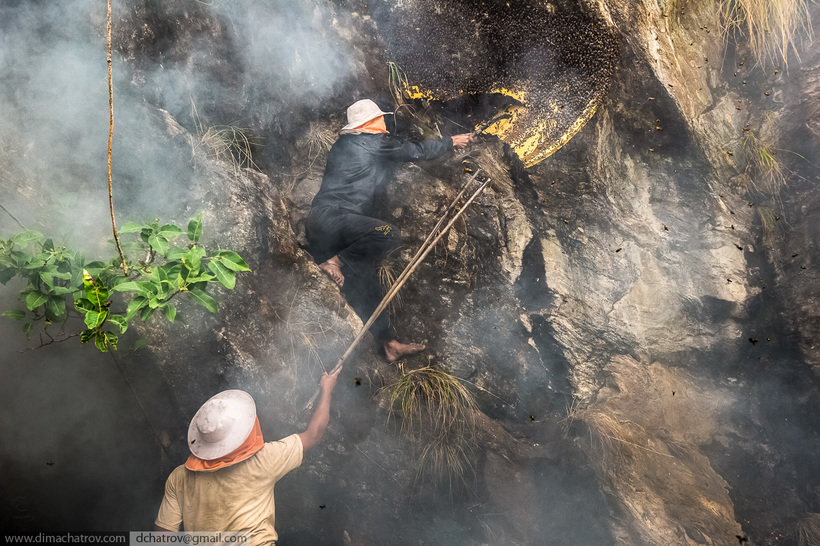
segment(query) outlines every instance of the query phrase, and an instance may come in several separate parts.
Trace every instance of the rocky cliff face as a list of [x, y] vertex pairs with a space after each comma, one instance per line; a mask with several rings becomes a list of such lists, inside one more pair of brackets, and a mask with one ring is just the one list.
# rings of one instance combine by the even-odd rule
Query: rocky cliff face
[[[403, 169], [385, 196], [384, 215], [402, 227], [404, 246], [389, 261], [394, 269], [405, 264], [467, 176], [465, 165], [492, 183], [413, 277], [393, 318], [403, 338], [428, 340], [428, 352], [395, 365], [384, 364], [367, 343], [348, 364], [326, 449], [308, 461], [304, 479], [320, 482], [335, 503], [324, 522], [370, 544], [395, 533], [409, 540], [517, 543], [726, 544], [746, 535], [763, 544], [787, 535], [797, 513], [817, 511], [816, 471], [800, 462], [819, 445], [810, 416], [817, 413], [816, 350], [811, 339], [818, 309], [811, 293], [812, 267], [799, 271], [787, 257], [796, 252], [811, 261], [815, 170], [792, 157], [795, 173], [777, 195], [761, 195], [749, 178], [743, 128], [787, 143], [802, 117], [809, 120], [802, 132], [814, 139], [816, 55], [774, 75], [737, 48], [727, 50], [710, 3], [678, 7], [647, 2], [602, 2], [557, 8], [596, 10], [620, 37], [621, 52], [607, 98], [582, 132], [551, 158], [528, 170], [501, 143], [487, 139], [463, 156]], [[302, 223], [321, 178], [324, 149], [304, 147], [339, 127], [340, 117], [304, 112], [304, 126], [278, 127], [291, 161], [287, 169], [226, 176], [214, 165], [194, 193], [228, 208], [233, 226], [219, 232], [254, 261], [252, 278], [229, 302], [194, 358], [163, 349], [155, 354], [183, 406], [191, 413], [206, 393], [223, 385], [252, 389], [273, 429], [299, 426], [296, 410], [310, 394], [319, 370], [335, 361], [361, 323], [300, 246]], [[442, 511], [441, 490], [414, 476], [414, 445], [386, 423], [390, 383], [402, 372], [430, 364], [466, 380], [482, 412], [467, 484]], [[379, 42], [352, 38], [370, 24], [367, 8], [353, 13], [340, 4], [331, 29], [376, 67], [360, 66], [354, 77], [376, 92], [387, 82], [373, 57]], [[283, 533], [316, 526], [312, 514], [324, 495], [299, 499], [293, 486], [292, 504], [280, 511]], [[761, 206], [773, 207], [788, 224], [763, 225]], [[770, 103], [748, 89], [752, 86], [789, 99]], [[430, 125], [446, 123], [434, 110], [421, 115]], [[413, 2], [374, 16], [395, 18]], [[213, 211], [211, 222], [222, 226], [226, 213]], [[759, 498], [761, 483], [779, 500]], [[340, 107], [354, 97], [336, 97], [329, 103]], [[178, 332], [169, 330], [162, 346], [169, 347]], [[192, 385], [191, 367], [201, 371]]]
[[[558, 152], [530, 169], [503, 143], [491, 137], [447, 159], [403, 168], [384, 195], [384, 217], [402, 227], [403, 245], [387, 262], [400, 272], [470, 173], [492, 182], [413, 276], [392, 316], [403, 340], [427, 340], [428, 351], [393, 365], [382, 362], [368, 338], [345, 366], [325, 444], [307, 458], [298, 478], [288, 478], [277, 487], [277, 529], [290, 543], [338, 543], [344, 529], [360, 544], [416, 542], [438, 544], [730, 544], [744, 536], [757, 545], [795, 541], [794, 524], [802, 514], [820, 512], [817, 484], [818, 361], [817, 236], [820, 55], [815, 48], [787, 68], [758, 65], [739, 43], [726, 46], [712, 2], [589, 1], [546, 3], [546, 12], [593, 13], [618, 39], [620, 50], [607, 95], [585, 127]], [[403, 1], [388, 9], [354, 2], [317, 3], [297, 15], [339, 54], [339, 77], [315, 82], [302, 70], [298, 46], [276, 60], [293, 64], [294, 80], [268, 88], [262, 50], [248, 46], [261, 38], [239, 33], [248, 18], [274, 13], [254, 6], [232, 14], [200, 3], [172, 7], [147, 2], [122, 14], [118, 32], [132, 96], [147, 97], [155, 142], [133, 146], [135, 156], [148, 158], [158, 150], [187, 177], [184, 208], [203, 209], [211, 244], [240, 251], [253, 270], [202, 327], [153, 323], [142, 329], [182, 416], [190, 416], [204, 399], [223, 388], [247, 388], [255, 397], [267, 437], [298, 431], [307, 417], [300, 413], [323, 369], [333, 366], [362, 324], [304, 247], [303, 222], [321, 179], [327, 141], [343, 123], [342, 110], [355, 99], [369, 95], [390, 105], [386, 61], [407, 35], [379, 35], [390, 21], [419, 4], [450, 12], [459, 4]], [[459, 376], [478, 402], [463, 477], [441, 485], [417, 465], [423, 446], [401, 434], [395, 412], [390, 421], [391, 384], [407, 371], [429, 365]], [[190, 145], [201, 137], [186, 100], [170, 96], [155, 65], [162, 59], [189, 72], [192, 78], [217, 81], [222, 92], [206, 98], [196, 85], [192, 92], [204, 124], [245, 116], [264, 143], [257, 151], [258, 168], [238, 168]], [[409, 125], [448, 128], [487, 111], [477, 101], [454, 104], [410, 102], [416, 117], [397, 116], [404, 135]], [[749, 132], [778, 150], [785, 181], [769, 192], [754, 164]], [[170, 426], [168, 448], [182, 456], [185, 419]], [[429, 47], [431, 57], [448, 42], [442, 34]]]

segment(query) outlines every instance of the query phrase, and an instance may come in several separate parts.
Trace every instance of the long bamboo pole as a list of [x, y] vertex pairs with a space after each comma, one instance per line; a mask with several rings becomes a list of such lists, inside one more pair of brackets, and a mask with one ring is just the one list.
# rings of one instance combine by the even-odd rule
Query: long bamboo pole
[[[418, 266], [470, 205], [491, 181], [487, 178], [481, 185], [461, 207], [436, 237], [423, 250], [415, 262], [406, 269], [406, 273], [402, 279], [395, 282], [363, 327], [357, 336], [329, 373], [334, 373], [342, 368], [345, 360], [353, 351], [377, 318], [395, 296], [409, 277]], [[305, 407], [305, 411], [311, 408], [321, 392], [318, 388]], [[477, 176], [477, 172], [473, 177]]]
[[473, 176], [469, 178], [460, 191], [445, 210], [435, 226], [404, 269], [391, 286], [388, 292], [405, 278], [410, 270], [417, 261], [428, 245], [453, 210], [471, 183], [475, 180], [481, 169], [477, 169]]

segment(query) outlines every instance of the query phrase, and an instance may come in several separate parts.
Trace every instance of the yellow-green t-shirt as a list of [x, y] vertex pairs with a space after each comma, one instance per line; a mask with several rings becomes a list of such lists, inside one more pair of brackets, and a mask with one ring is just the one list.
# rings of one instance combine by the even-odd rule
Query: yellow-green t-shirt
[[164, 497], [155, 524], [160, 527], [171, 530], [178, 530], [181, 523], [185, 531], [250, 531], [253, 546], [276, 542], [274, 494], [274, 484], [290, 471], [301, 465], [303, 453], [301, 439], [295, 434], [278, 441], [266, 443], [262, 449], [248, 459], [230, 466], [211, 471], [192, 471], [181, 465], [173, 470], [166, 483]]

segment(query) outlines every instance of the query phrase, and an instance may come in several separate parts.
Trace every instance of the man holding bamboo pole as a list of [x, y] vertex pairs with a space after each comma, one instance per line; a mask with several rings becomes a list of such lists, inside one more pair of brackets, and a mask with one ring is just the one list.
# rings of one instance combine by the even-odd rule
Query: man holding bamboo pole
[[[341, 288], [348, 301], [362, 320], [366, 321], [378, 306], [382, 298], [377, 272], [379, 261], [400, 244], [400, 232], [397, 226], [374, 217], [379, 192], [398, 166], [404, 162], [435, 159], [451, 151], [453, 147], [462, 148], [474, 141], [470, 133], [417, 142], [403, 142], [388, 134], [383, 116], [391, 112], [383, 112], [372, 100], [366, 99], [352, 104], [347, 111], [348, 124], [340, 131], [340, 137], [330, 150], [321, 187], [313, 201], [306, 228], [310, 251], [321, 269]], [[382, 312], [369, 329], [389, 362], [425, 349], [423, 344], [399, 342], [386, 312]]]

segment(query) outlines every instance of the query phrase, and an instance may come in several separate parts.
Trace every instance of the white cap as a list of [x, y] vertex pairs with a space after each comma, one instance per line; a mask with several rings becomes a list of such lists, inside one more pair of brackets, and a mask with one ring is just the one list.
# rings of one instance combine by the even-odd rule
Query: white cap
[[347, 118], [348, 124], [341, 129], [344, 131], [354, 129], [367, 122], [380, 116], [394, 113], [381, 111], [377, 104], [373, 101], [369, 99], [362, 99], [349, 106], [347, 110]]
[[193, 455], [204, 460], [212, 460], [225, 456], [240, 447], [250, 435], [256, 420], [256, 410], [254, 401], [250, 394], [241, 390], [226, 390], [214, 396], [204, 403], [194, 416], [190, 424], [188, 434], [188, 446]]

